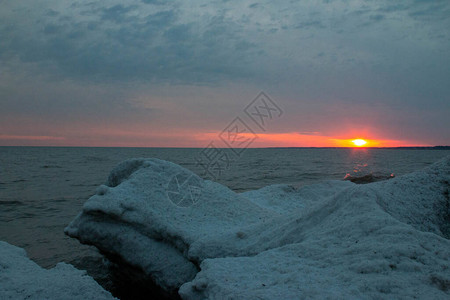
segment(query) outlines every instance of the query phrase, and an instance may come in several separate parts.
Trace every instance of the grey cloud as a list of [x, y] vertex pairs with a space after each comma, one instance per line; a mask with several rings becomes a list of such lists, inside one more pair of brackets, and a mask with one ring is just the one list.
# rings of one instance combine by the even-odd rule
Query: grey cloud
[[104, 20], [112, 21], [117, 23], [128, 22], [130, 21], [130, 17], [127, 17], [126, 14], [131, 11], [135, 10], [138, 7], [134, 5], [128, 6], [124, 6], [120, 4], [118, 4], [111, 7], [103, 9], [101, 15], [101, 19]]
[[142, 0], [142, 2], [146, 4], [161, 5], [166, 3], [166, 1], [162, 0]]
[[371, 15], [370, 18], [371, 20], [376, 21], [380, 21], [386, 18], [385, 17], [385, 16], [381, 14], [377, 14], [375, 15]]
[[[171, 80], [175, 82], [214, 81], [228, 76], [226, 69], [230, 70], [233, 77], [245, 72], [240, 67], [247, 63], [246, 58], [253, 45], [245, 39], [238, 25], [229, 20], [225, 20], [223, 16], [210, 16], [203, 20], [185, 20], [181, 19], [176, 8], [169, 6], [167, 10], [162, 10], [145, 14], [136, 14], [141, 8], [139, 4], [125, 5], [119, 4], [108, 7], [100, 7], [89, 2], [84, 5], [80, 2], [73, 5], [74, 10], [69, 13], [65, 11], [46, 13], [46, 19], [30, 20], [45, 24], [33, 32], [24, 32], [31, 29], [19, 26], [11, 31], [11, 37], [1, 46], [3, 51], [17, 54], [22, 61], [42, 63], [43, 67], [53, 65], [59, 68], [64, 76], [80, 78], [104, 77], [110, 79], [124, 79]], [[2, 33], [11, 29], [4, 27]]]
[[309, 21], [305, 21], [301, 22], [294, 26], [296, 28], [308, 29], [313, 27], [314, 28], [322, 29], [325, 28], [325, 27], [322, 22], [323, 21], [317, 20], [313, 20]]
[[59, 13], [56, 11], [52, 9], [48, 9], [45, 13], [44, 15], [49, 17], [53, 17], [58, 15]]
[[56, 25], [52, 24], [49, 24], [45, 26], [44, 31], [45, 34], [56, 34], [61, 32], [61, 26]]
[[411, 9], [411, 11], [408, 15], [414, 18], [434, 18], [436, 21], [436, 18], [444, 20], [449, 18], [450, 8], [449, 10], [448, 3], [435, 3], [416, 9]]

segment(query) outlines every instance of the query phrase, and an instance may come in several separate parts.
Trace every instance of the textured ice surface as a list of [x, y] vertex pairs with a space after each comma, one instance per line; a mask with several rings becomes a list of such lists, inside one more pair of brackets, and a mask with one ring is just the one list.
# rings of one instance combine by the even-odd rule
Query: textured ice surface
[[[217, 183], [202, 180], [178, 165], [155, 159], [137, 159], [124, 162], [112, 172], [107, 185], [99, 188], [98, 193], [87, 201], [82, 212], [66, 229], [66, 233], [84, 243], [93, 244], [108, 256], [117, 256], [127, 263], [140, 268], [159, 285], [170, 291], [181, 287], [178, 294], [187, 299], [219, 299], [228, 298], [251, 299], [296, 298], [367, 298], [430, 297], [434, 299], [448, 299], [450, 295], [450, 246], [448, 225], [450, 214], [449, 185], [450, 180], [449, 167], [450, 158], [446, 158], [421, 171], [381, 182], [359, 185], [346, 181], [330, 181], [297, 189], [284, 185], [276, 185], [238, 194]], [[193, 178], [200, 190], [195, 196], [195, 201], [175, 204], [169, 192], [173, 190], [173, 177], [183, 173], [184, 178]]]
[[11, 245], [5, 242], [0, 241], [0, 299], [79, 299], [115, 299], [110, 293], [105, 290], [83, 271], [81, 271], [68, 264], [62, 263], [57, 264], [54, 268], [48, 270], [40, 267], [26, 256], [25, 250]]
[[167, 290], [177, 289], [181, 284], [192, 279], [198, 271], [198, 261], [186, 257], [191, 245], [199, 240], [234, 230], [253, 223], [263, 223], [271, 217], [272, 213], [217, 183], [198, 178], [202, 185], [200, 194], [193, 205], [187, 207], [175, 205], [168, 194], [168, 186], [174, 177], [180, 174], [196, 177], [193, 173], [175, 164], [157, 159], [135, 159], [124, 162], [111, 172], [107, 186], [103, 186], [98, 189], [98, 194], [90, 198], [85, 204], [82, 212], [65, 230], [68, 235], [78, 238], [81, 242], [94, 245], [108, 255], [119, 255], [125, 262], [138, 267], [151, 276], [156, 283]]

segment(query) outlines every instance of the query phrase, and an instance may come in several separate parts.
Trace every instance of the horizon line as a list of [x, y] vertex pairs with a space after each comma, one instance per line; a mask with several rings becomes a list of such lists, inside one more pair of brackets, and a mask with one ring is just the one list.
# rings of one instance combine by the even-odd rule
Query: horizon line
[[[435, 145], [433, 146], [388, 146], [384, 147], [380, 146], [355, 147], [347, 146], [293, 146], [285, 147], [281, 146], [259, 147], [249, 147], [244, 149], [342, 149], [390, 149], [413, 148], [433, 148], [437, 149], [442, 148], [449, 148], [450, 151], [450, 145]], [[166, 146], [81, 146], [47, 145], [0, 145], [0, 147], [17, 147], [40, 148], [156, 148], [179, 149], [202, 149], [206, 147], [188, 147]], [[230, 149], [227, 147], [215, 147], [221, 149]], [[238, 149], [242, 149], [243, 148], [235, 147]]]

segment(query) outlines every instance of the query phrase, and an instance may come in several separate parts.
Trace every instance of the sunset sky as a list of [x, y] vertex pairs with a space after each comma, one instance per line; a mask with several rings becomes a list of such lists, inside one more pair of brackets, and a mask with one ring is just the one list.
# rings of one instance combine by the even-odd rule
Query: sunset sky
[[[450, 1], [281, 1], [185, 1], [137, 0], [115, 1], [7, 0], [0, 2], [0, 145], [203, 147], [212, 141], [223, 146], [220, 135], [237, 116], [251, 129], [257, 138], [251, 143], [251, 147], [351, 146], [351, 141], [359, 138], [367, 140], [367, 146], [419, 146], [450, 145]], [[245, 109], [263, 90], [280, 109], [280, 113], [269, 120], [263, 130], [245, 113]]]

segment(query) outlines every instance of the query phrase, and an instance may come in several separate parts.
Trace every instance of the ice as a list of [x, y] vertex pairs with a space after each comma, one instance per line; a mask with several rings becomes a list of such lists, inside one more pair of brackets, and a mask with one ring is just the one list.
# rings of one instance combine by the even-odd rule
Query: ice
[[229, 298], [252, 299], [295, 298], [417, 298], [448, 299], [450, 295], [450, 249], [449, 232], [450, 210], [449, 188], [450, 176], [450, 156], [423, 170], [384, 181], [360, 185], [347, 181], [329, 181], [296, 189], [286, 185], [276, 185], [238, 194], [217, 183], [202, 180], [189, 171], [175, 164], [155, 159], [136, 159], [125, 162], [113, 170], [107, 185], [100, 187], [97, 193], [86, 202], [81, 213], [66, 229], [66, 233], [85, 243], [94, 245], [112, 259], [119, 257], [126, 263], [140, 268], [159, 285], [169, 291], [177, 291], [185, 299], [218, 299]]
[[0, 240], [0, 299], [62, 299], [115, 299], [110, 293], [105, 290], [83, 271], [81, 271], [66, 263], [59, 263], [53, 268], [48, 270], [40, 267], [26, 256], [25, 250], [14, 246]]
[[[82, 213], [64, 230], [68, 235], [78, 238], [81, 242], [95, 245], [102, 253], [111, 258], [116, 255], [131, 265], [139, 267], [164, 289], [170, 291], [176, 289], [183, 283], [192, 279], [198, 271], [198, 261], [187, 256], [190, 246], [197, 240], [238, 229], [249, 224], [265, 222], [272, 216], [270, 212], [224, 186], [210, 181], [204, 181], [191, 172], [175, 164], [157, 159], [135, 159], [126, 161], [113, 170], [106, 186], [99, 187], [97, 195], [90, 198], [85, 204]], [[200, 193], [191, 206], [180, 206], [171, 201], [168, 193], [177, 191], [167, 189], [175, 176], [181, 179], [191, 178], [200, 184]]]
[[317, 201], [322, 198], [334, 195], [341, 190], [353, 185], [353, 183], [331, 180], [320, 183], [304, 187], [300, 189], [295, 189], [293, 186], [281, 184], [267, 186], [260, 189], [242, 193], [241, 195], [245, 197], [254, 203], [269, 210], [283, 214], [289, 213], [294, 210], [303, 208], [308, 205]]

